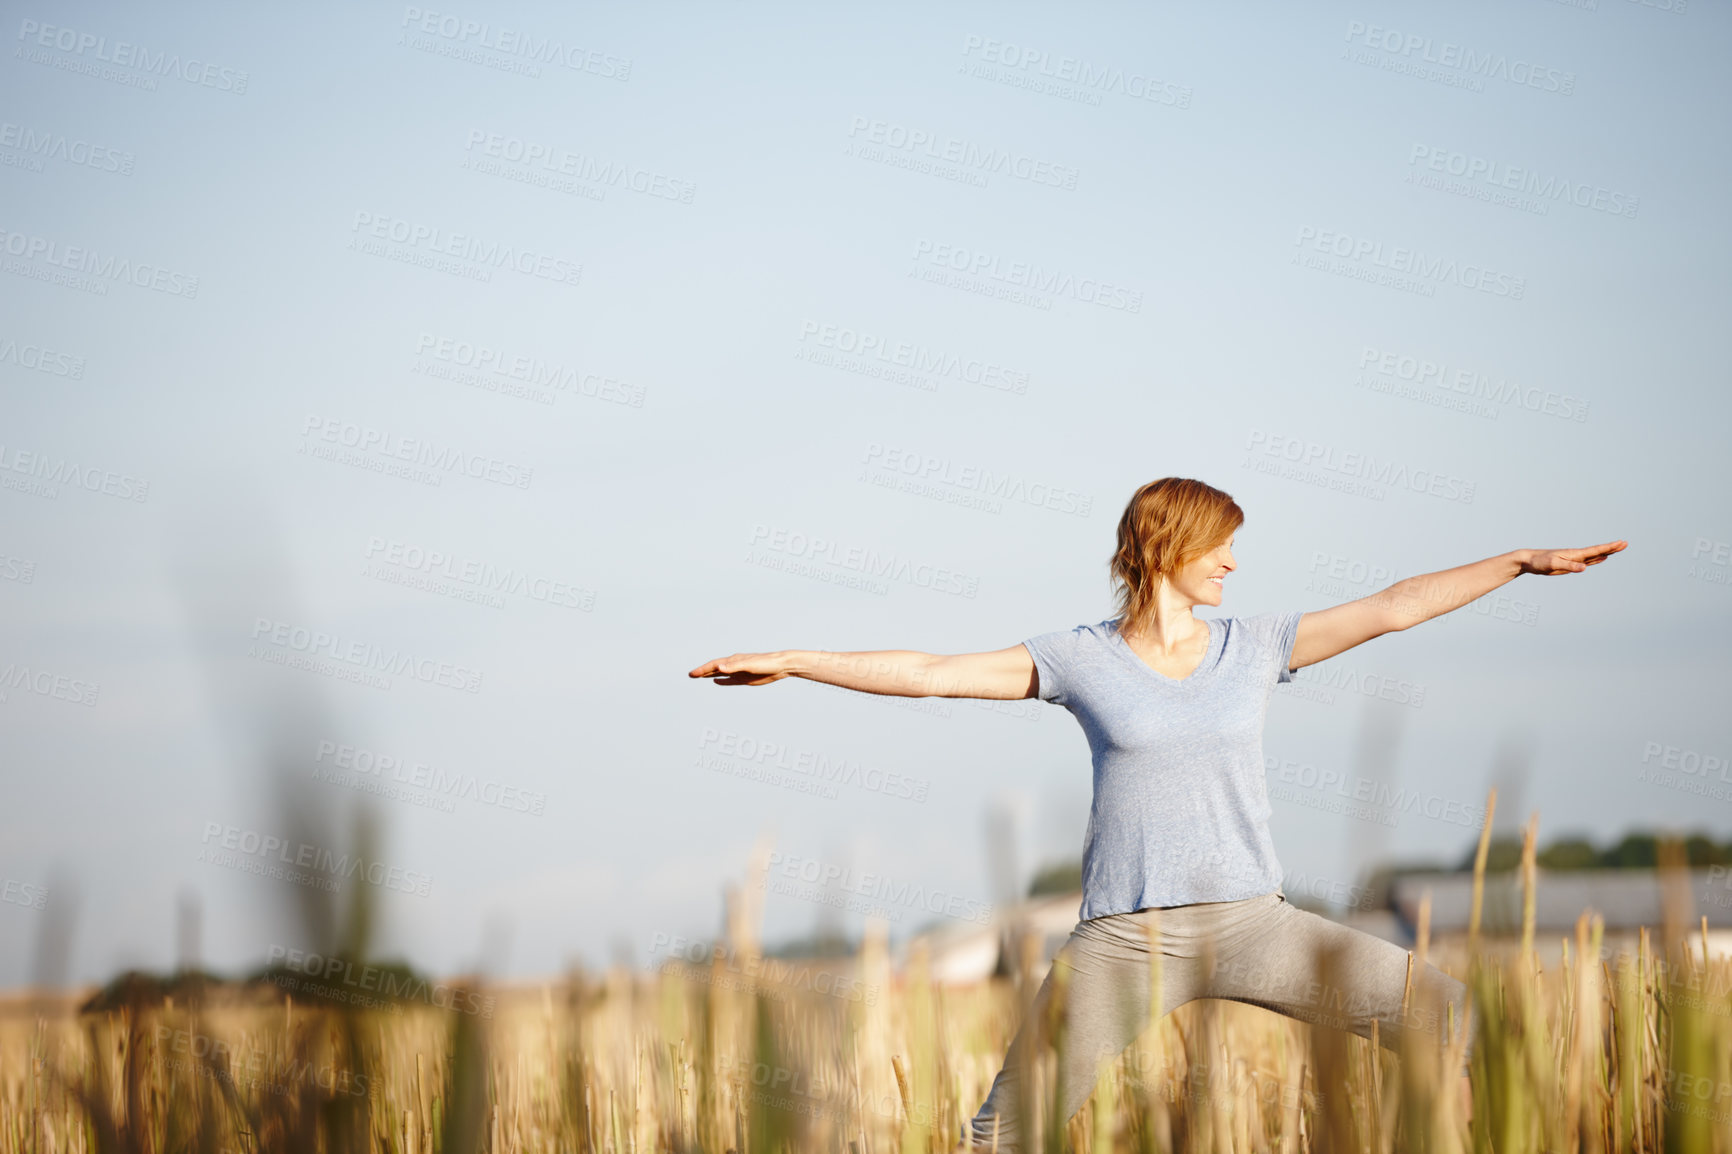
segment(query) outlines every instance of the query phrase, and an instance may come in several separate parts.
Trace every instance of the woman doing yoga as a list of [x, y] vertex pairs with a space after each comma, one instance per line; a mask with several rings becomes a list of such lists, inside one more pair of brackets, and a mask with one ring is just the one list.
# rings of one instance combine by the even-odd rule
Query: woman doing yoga
[[[1267, 703], [1276, 684], [1291, 681], [1293, 671], [1468, 604], [1522, 574], [1557, 575], [1582, 571], [1626, 547], [1626, 540], [1576, 549], [1519, 549], [1463, 566], [1405, 579], [1380, 592], [1324, 610], [1199, 619], [1194, 606], [1220, 606], [1242, 512], [1229, 495], [1199, 481], [1169, 476], [1138, 488], [1122, 514], [1110, 567], [1119, 597], [1114, 618], [1035, 636], [1004, 650], [958, 655], [905, 651], [836, 652], [795, 650], [731, 655], [689, 671], [728, 685], [760, 685], [793, 676], [883, 695], [1017, 699], [1035, 696], [1068, 709], [1082, 725], [1093, 756], [1093, 800], [1083, 847], [1081, 920], [1056, 957], [980, 1110], [965, 1129], [963, 1149], [1023, 1149], [1019, 1075], [1061, 967], [1067, 979], [1059, 1076], [1061, 1118], [1068, 1121], [1093, 1090], [1098, 1061], [1118, 1055], [1148, 1025], [1150, 921], [1162, 954], [1161, 1015], [1196, 998], [1228, 998], [1369, 1038], [1376, 1020], [1381, 1043], [1397, 1050], [1404, 1029], [1420, 1029], [1444, 1042], [1444, 1019], [1402, 1013], [1409, 980], [1407, 949], [1288, 904], [1271, 838], [1262, 744]], [[1476, 1033], [1464, 984], [1428, 963], [1412, 980], [1412, 1006], [1449, 1006], [1470, 1052]], [[1335, 959], [1328, 990], [1318, 969], [1325, 954]]]

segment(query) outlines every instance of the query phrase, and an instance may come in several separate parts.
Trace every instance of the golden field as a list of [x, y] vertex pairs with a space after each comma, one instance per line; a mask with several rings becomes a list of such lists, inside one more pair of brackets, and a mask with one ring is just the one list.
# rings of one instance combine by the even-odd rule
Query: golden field
[[[795, 963], [765, 961], [736, 917], [730, 949], [651, 973], [621, 969], [534, 987], [458, 987], [444, 997], [347, 998], [347, 975], [320, 998], [312, 982], [207, 985], [178, 998], [136, 996], [82, 1015], [69, 1001], [19, 996], [0, 1006], [0, 1154], [314, 1151], [404, 1154], [634, 1152], [923, 1154], [955, 1149], [961, 1124], [982, 1103], [1035, 986], [1030, 952], [1016, 977], [957, 987], [930, 983], [920, 949], [893, 974], [882, 923], [873, 923], [857, 957]], [[1402, 1053], [1236, 1002], [1195, 1001], [1154, 1023], [1114, 1062], [1103, 1067], [1092, 1098], [1066, 1126], [1047, 1109], [1056, 1064], [1050, 1050], [1032, 1072], [1038, 1149], [1113, 1152], [1193, 1151], [1732, 1152], [1732, 962], [1689, 949], [1678, 918], [1631, 954], [1602, 951], [1598, 921], [1585, 912], [1558, 965], [1541, 966], [1531, 936], [1531, 906], [1521, 942], [1481, 941], [1431, 961], [1468, 982], [1483, 1031], [1472, 1065], [1472, 1122], [1461, 1109], [1458, 1033], [1445, 1050], [1410, 1030]], [[1532, 891], [1531, 825], [1522, 869]], [[1428, 951], [1423, 922], [1415, 962]]]

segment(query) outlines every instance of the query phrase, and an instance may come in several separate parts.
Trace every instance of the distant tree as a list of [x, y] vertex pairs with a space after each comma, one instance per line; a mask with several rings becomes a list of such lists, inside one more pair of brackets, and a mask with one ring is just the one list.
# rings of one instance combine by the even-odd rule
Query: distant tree
[[844, 934], [831, 930], [804, 937], [788, 940], [764, 951], [765, 956], [784, 960], [810, 958], [852, 957], [857, 951], [857, 945]]
[[1615, 845], [1603, 852], [1601, 856], [1601, 865], [1605, 868], [1655, 868], [1658, 862], [1657, 839], [1653, 834], [1634, 832], [1627, 835]]
[[[1658, 864], [1658, 834], [1633, 830], [1606, 848], [1597, 848], [1584, 834], [1565, 835], [1536, 850], [1536, 864], [1542, 869], [1556, 871], [1592, 869], [1655, 869]], [[1732, 840], [1717, 842], [1707, 834], [1698, 832], [1683, 838], [1687, 863], [1694, 868], [1732, 864]], [[1507, 835], [1493, 838], [1488, 848], [1487, 872], [1501, 872], [1519, 868], [1521, 856], [1521, 838]], [[1459, 871], [1472, 871], [1478, 842], [1470, 844], [1454, 868]]]
[[1590, 840], [1584, 837], [1566, 837], [1553, 842], [1544, 849], [1536, 852], [1536, 863], [1542, 869], [1562, 871], [1592, 869], [1600, 865], [1601, 856]]
[[[1543, 870], [1560, 872], [1593, 869], [1653, 869], [1658, 865], [1658, 835], [1637, 830], [1601, 850], [1584, 834], [1565, 834], [1536, 850], [1536, 864]], [[1363, 884], [1359, 908], [1386, 907], [1391, 883], [1395, 878], [1409, 874], [1450, 871], [1448, 863], [1435, 861], [1382, 862], [1371, 867]], [[1081, 889], [1081, 861], [1074, 860], [1048, 864], [1037, 871], [1029, 887], [1028, 897], [1073, 893]], [[1683, 840], [1687, 861], [1692, 868], [1732, 864], [1732, 839], [1719, 843], [1705, 833], [1693, 833]], [[1514, 871], [1520, 867], [1522, 842], [1519, 835], [1494, 836], [1488, 846], [1487, 871], [1491, 873]], [[1473, 869], [1478, 840], [1470, 844], [1453, 868], [1464, 873]], [[1290, 900], [1298, 905], [1302, 895], [1290, 895]]]
[[156, 1004], [167, 998], [175, 998], [184, 1003], [209, 988], [224, 985], [224, 979], [207, 971], [183, 969], [169, 975], [157, 974], [141, 970], [127, 970], [117, 975], [85, 1001], [80, 1008], [83, 1013], [106, 1012], [131, 1005]]
[[1695, 834], [1685, 839], [1685, 847], [1688, 863], [1693, 867], [1705, 867], [1715, 865], [1732, 865], [1732, 840], [1720, 846], [1705, 835]]
[[[1522, 843], [1520, 837], [1506, 836], [1492, 838], [1489, 845], [1486, 868], [1488, 872], [1498, 872], [1517, 869], [1520, 864]], [[1470, 871], [1474, 868], [1478, 842], [1474, 842], [1456, 866], [1457, 871]]]
[[1065, 894], [1080, 891], [1082, 887], [1082, 868], [1080, 859], [1046, 865], [1037, 871], [1030, 884], [1028, 894], [1030, 898], [1052, 894]]

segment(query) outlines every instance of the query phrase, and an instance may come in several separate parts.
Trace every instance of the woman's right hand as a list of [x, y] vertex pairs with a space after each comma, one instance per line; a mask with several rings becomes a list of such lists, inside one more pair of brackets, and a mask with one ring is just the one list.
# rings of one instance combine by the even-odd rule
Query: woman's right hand
[[786, 651], [767, 653], [739, 653], [707, 662], [688, 672], [690, 678], [713, 678], [720, 685], [762, 685], [791, 676]]

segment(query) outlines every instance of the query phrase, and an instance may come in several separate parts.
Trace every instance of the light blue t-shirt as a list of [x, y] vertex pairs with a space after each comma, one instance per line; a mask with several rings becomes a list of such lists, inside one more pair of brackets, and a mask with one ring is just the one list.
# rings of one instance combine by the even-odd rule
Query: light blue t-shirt
[[1293, 680], [1288, 664], [1302, 611], [1207, 619], [1210, 647], [1193, 673], [1177, 681], [1153, 670], [1122, 639], [1112, 619], [1036, 636], [1023, 642], [1037, 666], [1040, 698], [1067, 708], [1084, 728], [1093, 758], [1093, 798], [1084, 847], [1082, 920], [1147, 908], [1239, 900], [1276, 891], [1284, 877], [1266, 825], [1270, 815], [1261, 742], [1267, 704], [1275, 684]]

